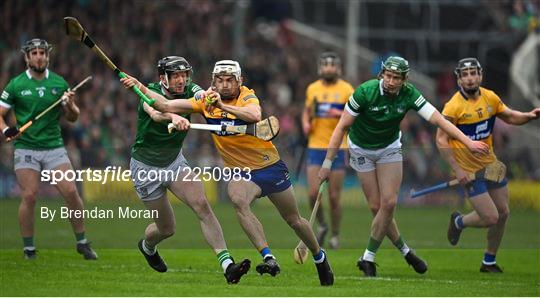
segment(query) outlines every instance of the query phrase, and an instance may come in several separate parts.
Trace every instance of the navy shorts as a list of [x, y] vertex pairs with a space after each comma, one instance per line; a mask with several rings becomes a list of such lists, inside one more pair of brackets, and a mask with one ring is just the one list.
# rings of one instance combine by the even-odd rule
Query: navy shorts
[[[307, 166], [315, 165], [320, 167], [325, 159], [327, 150], [323, 149], [316, 149], [308, 148], [307, 157]], [[341, 170], [345, 168], [345, 150], [338, 150], [336, 157], [333, 161], [331, 170]]]
[[505, 178], [500, 182], [496, 182], [490, 181], [483, 179], [477, 179], [473, 181], [470, 185], [466, 186], [464, 190], [467, 194], [469, 198], [488, 192], [488, 190], [500, 188], [506, 186], [508, 182], [507, 178]]
[[260, 197], [263, 197], [273, 193], [281, 192], [289, 188], [291, 185], [290, 177], [288, 168], [282, 160], [280, 160], [275, 163], [271, 165], [261, 169], [253, 170], [249, 173], [242, 171], [241, 174], [243, 178], [247, 179], [251, 176], [250, 180], [260, 187], [262, 191]]

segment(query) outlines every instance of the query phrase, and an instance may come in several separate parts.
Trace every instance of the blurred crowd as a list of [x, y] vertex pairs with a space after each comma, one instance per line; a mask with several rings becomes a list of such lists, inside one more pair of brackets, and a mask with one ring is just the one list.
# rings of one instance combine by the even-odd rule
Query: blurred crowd
[[[240, 57], [234, 57], [233, 44], [234, 18], [238, 3], [234, 1], [193, 0], [189, 1], [134, 1], [130, 2], [116, 1], [56, 1], [48, 0], [34, 1], [23, 0], [19, 1], [2, 1], [1, 12], [0, 62], [1, 60], [0, 88], [5, 86], [10, 78], [24, 71], [25, 65], [19, 49], [26, 40], [36, 37], [47, 39], [54, 47], [51, 55], [50, 70], [62, 75], [72, 86], [90, 74], [94, 77], [91, 86], [78, 93], [77, 101], [81, 109], [80, 119], [73, 124], [62, 121], [62, 131], [73, 165], [77, 168], [115, 166], [128, 167], [131, 145], [135, 139], [138, 99], [133, 93], [124, 90], [113, 72], [83, 45], [67, 37], [63, 31], [63, 16], [75, 16], [102, 49], [120, 69], [139, 78], [143, 82], [157, 82], [156, 60], [166, 55], [179, 55], [187, 58], [194, 68], [193, 81], [205, 88], [209, 87], [214, 62], [221, 59], [239, 58], [247, 86], [254, 89], [261, 101], [264, 116], [275, 115], [280, 119], [281, 133], [275, 142], [283, 158], [294, 172], [304, 142], [300, 122], [307, 84], [317, 79], [316, 63], [318, 54], [330, 48], [322, 48], [316, 42], [299, 37], [288, 30], [286, 22], [259, 18], [256, 5], [248, 6], [244, 38], [246, 46]], [[434, 143], [434, 129], [414, 115], [409, 115], [403, 125], [404, 137], [403, 142], [406, 149], [405, 180], [438, 181], [448, 176], [448, 168], [440, 158]], [[185, 154], [193, 165], [203, 166], [220, 164], [208, 133], [190, 132], [185, 145]], [[9, 171], [12, 167], [12, 146], [4, 143], [0, 145], [0, 168]], [[351, 82], [354, 86], [372, 77], [369, 66], [359, 72], [360, 76], [357, 82]], [[455, 78], [440, 81], [447, 95], [455, 89]], [[496, 139], [503, 140], [508, 129], [503, 127]], [[441, 99], [433, 101], [440, 109], [445, 100]], [[530, 176], [526, 169], [521, 171], [525, 177]], [[192, 121], [202, 121], [199, 117], [193, 117]]]

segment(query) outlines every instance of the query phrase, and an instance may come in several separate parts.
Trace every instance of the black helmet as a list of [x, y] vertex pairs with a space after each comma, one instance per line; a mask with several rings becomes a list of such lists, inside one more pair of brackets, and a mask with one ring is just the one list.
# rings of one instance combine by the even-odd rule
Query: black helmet
[[462, 59], [458, 62], [458, 66], [455, 68], [454, 72], [459, 78], [460, 74], [460, 71], [465, 69], [474, 68], [478, 69], [478, 70], [481, 75], [482, 71], [482, 68], [480, 63], [476, 58], [471, 57]]
[[338, 54], [334, 52], [323, 52], [319, 57], [319, 67], [329, 64], [331, 64], [339, 66], [341, 65], [341, 60]]
[[172, 90], [169, 85], [169, 79], [170, 75], [176, 72], [187, 72], [187, 76], [186, 87], [184, 87], [184, 93], [187, 86], [191, 83], [192, 67], [185, 58], [178, 56], [168, 56], [159, 60], [157, 66], [159, 75], [165, 75], [165, 83], [161, 82], [160, 84], [174, 97], [181, 95], [183, 93], [179, 93]]
[[27, 54], [31, 51], [37, 48], [45, 49], [47, 53], [48, 54], [52, 49], [52, 47], [46, 40], [38, 38], [34, 38], [26, 42], [24, 46], [21, 47], [21, 51], [25, 54]]
[[191, 73], [192, 67], [185, 58], [178, 56], [168, 56], [159, 60], [157, 66], [159, 75], [170, 74], [175, 72], [184, 71]]

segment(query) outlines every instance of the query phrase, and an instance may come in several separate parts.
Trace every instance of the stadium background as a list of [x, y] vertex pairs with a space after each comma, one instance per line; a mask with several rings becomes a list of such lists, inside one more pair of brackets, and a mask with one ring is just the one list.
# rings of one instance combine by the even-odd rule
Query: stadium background
[[[275, 115], [280, 119], [281, 133], [274, 142], [291, 170], [303, 215], [309, 216], [305, 192], [305, 171], [297, 175], [297, 164], [304, 142], [300, 122], [306, 86], [316, 78], [317, 55], [326, 50], [338, 51], [344, 61], [344, 77], [355, 86], [375, 76], [383, 59], [391, 54], [399, 54], [408, 59], [412, 67], [411, 80], [437, 108], [441, 109], [456, 89], [453, 70], [460, 57], [477, 56], [484, 67], [484, 86], [497, 92], [506, 104], [521, 111], [540, 105], [539, 13], [540, 1], [523, 0], [487, 1], [448, 0], [276, 1], [210, 1], [204, 0], [182, 1], [23, 1], [6, 0], [0, 4], [1, 28], [0, 35], [1, 87], [26, 68], [19, 46], [32, 37], [44, 38], [53, 45], [50, 68], [74, 84], [88, 75], [94, 75], [93, 82], [76, 96], [82, 113], [75, 124], [61, 123], [65, 143], [75, 169], [115, 167], [129, 168], [130, 147], [135, 137], [137, 97], [123, 88], [111, 71], [87, 48], [67, 37], [63, 30], [63, 16], [75, 16], [102, 49], [120, 69], [146, 82], [157, 81], [156, 62], [165, 55], [182, 55], [194, 66], [193, 80], [204, 88], [208, 87], [214, 61], [231, 58], [240, 61], [246, 85], [254, 89], [261, 100], [264, 116]], [[404, 151], [404, 180], [399, 200], [398, 217], [402, 230], [414, 247], [448, 249], [444, 236], [448, 213], [457, 206], [466, 209], [466, 204], [454, 189], [416, 200], [409, 200], [409, 190], [446, 180], [451, 176], [449, 168], [441, 159], [434, 143], [435, 129], [411, 112], [402, 124]], [[538, 261], [540, 245], [539, 227], [540, 191], [540, 121], [521, 127], [511, 127], [498, 120], [495, 130], [495, 152], [508, 165], [512, 214], [502, 248], [529, 249], [533, 260]], [[19, 190], [12, 170], [13, 148], [3, 140], [0, 144], [0, 163], [1, 249], [20, 249], [16, 213]], [[341, 247], [355, 250], [356, 255], [367, 239], [370, 215], [354, 173], [349, 170], [342, 199], [345, 207]], [[148, 221], [90, 221], [88, 231], [97, 248], [130, 248]], [[84, 182], [78, 185], [88, 207], [128, 205], [141, 208], [130, 183], [109, 183], [103, 186]], [[232, 247], [251, 248], [240, 229], [221, 183], [210, 183], [207, 187], [209, 198], [213, 201], [228, 242]], [[287, 249], [295, 246], [297, 239], [263, 198], [255, 204], [255, 211], [267, 229], [268, 237], [275, 247]], [[192, 166], [221, 166], [208, 133], [191, 131], [184, 145], [184, 153]], [[166, 243], [163, 247], [201, 248], [206, 246], [200, 235], [195, 218], [185, 207], [176, 208], [178, 225], [186, 232]], [[53, 248], [71, 247], [72, 241], [67, 221], [49, 223], [37, 220], [38, 247]], [[42, 185], [39, 195], [41, 205], [60, 206], [62, 201], [53, 187]], [[480, 250], [484, 245], [484, 231], [472, 230], [463, 239], [463, 247]], [[538, 285], [538, 275], [532, 285]], [[203, 120], [193, 116], [195, 122]]]

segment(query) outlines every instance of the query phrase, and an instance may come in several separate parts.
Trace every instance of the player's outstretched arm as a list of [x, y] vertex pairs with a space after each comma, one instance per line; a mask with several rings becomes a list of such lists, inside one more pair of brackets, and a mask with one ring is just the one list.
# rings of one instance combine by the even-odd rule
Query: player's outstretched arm
[[468, 149], [474, 153], [488, 154], [490, 150], [489, 145], [481, 141], [474, 141], [470, 139], [465, 135], [455, 126], [443, 117], [439, 111], [435, 110], [429, 119], [429, 122], [436, 125], [451, 137], [458, 140], [464, 144]]
[[497, 115], [500, 119], [509, 124], [516, 125], [522, 125], [527, 123], [532, 120], [538, 119], [540, 116], [540, 108], [535, 108], [529, 112], [522, 112], [511, 109], [507, 107], [507, 108]]
[[127, 74], [126, 73], [126, 77], [121, 79], [120, 80], [126, 89], [129, 89], [136, 85], [140, 89], [142, 93], [151, 98], [155, 100], [154, 104], [151, 106], [155, 109], [161, 112], [180, 113], [189, 113], [193, 112], [192, 105], [189, 101], [183, 99], [179, 99], [169, 100], [163, 96], [149, 89], [140, 82], [135, 78]]
[[345, 135], [354, 122], [356, 117], [347, 112], [344, 112], [341, 117], [339, 121], [332, 134], [327, 150], [326, 156], [324, 161], [318, 174], [319, 184], [328, 179], [331, 169], [332, 163], [339, 149], [343, 139]]

